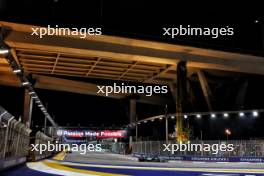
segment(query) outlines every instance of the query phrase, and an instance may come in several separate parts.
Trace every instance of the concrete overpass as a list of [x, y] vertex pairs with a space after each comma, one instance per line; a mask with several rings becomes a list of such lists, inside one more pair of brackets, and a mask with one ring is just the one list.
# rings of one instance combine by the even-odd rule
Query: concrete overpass
[[[149, 41], [103, 35], [99, 36], [90, 36], [84, 39], [79, 36], [49, 36], [47, 35], [42, 38], [32, 35], [32, 28], [36, 28], [41, 26], [36, 26], [12, 23], [0, 21], [4, 37], [4, 41], [11, 49], [13, 56], [27, 74], [32, 74], [36, 82], [35, 87], [38, 88], [87, 94], [96, 95], [96, 84], [73, 80], [75, 77], [88, 78], [95, 78], [125, 81], [132, 81], [144, 83], [159, 84], [165, 84], [170, 85], [173, 92], [176, 84], [176, 69], [178, 61], [186, 61], [188, 76], [197, 72], [205, 98], [208, 99], [210, 92], [207, 81], [203, 74], [203, 70], [215, 70], [264, 75], [264, 57], [238, 53], [227, 52], [209, 49]], [[4, 58], [0, 58], [0, 84], [12, 86], [20, 86], [16, 76], [12, 74], [8, 64]], [[171, 100], [158, 96], [153, 96], [149, 98], [142, 96], [139, 101], [147, 103], [162, 104], [171, 102]], [[112, 94], [110, 98], [123, 98], [130, 95], [118, 94]], [[61, 79], [57, 76], [67, 76]]]
[[[146, 41], [133, 39], [109, 36], [90, 36], [84, 39], [77, 36], [45, 36], [42, 38], [30, 35], [32, 32], [32, 28], [37, 28], [37, 26], [18, 24], [13, 23], [1, 22], [1, 27], [6, 31], [5, 38], [5, 42], [13, 49], [13, 53], [24, 68], [30, 73], [38, 73], [54, 75], [65, 75], [72, 76], [124, 80], [133, 80], [154, 83], [165, 83], [171, 80], [175, 80], [175, 76], [170, 71], [176, 69], [177, 62], [182, 61], [187, 61], [189, 70], [196, 69], [209, 69], [229, 71], [256, 74], [264, 74], [264, 70], [262, 66], [264, 61], [263, 57], [237, 53], [226, 52], [208, 49]], [[6, 68], [0, 68], [4, 71], [9, 70]]]

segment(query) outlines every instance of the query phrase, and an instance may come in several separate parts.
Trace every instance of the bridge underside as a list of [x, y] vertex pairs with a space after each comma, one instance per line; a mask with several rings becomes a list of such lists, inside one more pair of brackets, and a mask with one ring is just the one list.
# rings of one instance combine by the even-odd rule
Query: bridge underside
[[[77, 36], [45, 36], [39, 39], [39, 36], [31, 35], [32, 29], [38, 27], [29, 25], [1, 22], [1, 27], [4, 31], [4, 41], [11, 49], [13, 56], [29, 76], [30, 73], [36, 81], [35, 87], [38, 88], [96, 95], [96, 85], [87, 81], [90, 78], [110, 80], [128, 81], [144, 83], [173, 85], [176, 84], [176, 69], [178, 61], [186, 61], [187, 65], [187, 75], [188, 77], [197, 72], [206, 97], [207, 91], [206, 83], [201, 75], [201, 71], [206, 70], [222, 71], [264, 75], [264, 57], [206, 49], [186, 46], [147, 41], [101, 35], [103, 36], [90, 36], [84, 39]], [[7, 62], [4, 58], [0, 58], [0, 84], [12, 86], [20, 86], [18, 79], [11, 71]], [[164, 103], [170, 101], [165, 98], [158, 96], [154, 96], [151, 98], [142, 98], [141, 101], [149, 103], [158, 102]], [[123, 98], [130, 95], [118, 94], [109, 96], [113, 98]], [[76, 80], [76, 78], [80, 79], [83, 81]]]

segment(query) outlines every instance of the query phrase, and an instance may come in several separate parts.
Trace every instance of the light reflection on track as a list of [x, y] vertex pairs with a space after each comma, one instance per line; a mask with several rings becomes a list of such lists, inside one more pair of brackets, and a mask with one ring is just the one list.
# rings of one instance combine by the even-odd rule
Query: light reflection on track
[[264, 176], [264, 164], [258, 163], [220, 163], [188, 162], [154, 163], [139, 162], [135, 160], [135, 158], [121, 155], [105, 153], [89, 153], [85, 155], [82, 155], [78, 153], [73, 153], [55, 157], [57, 160], [54, 159], [41, 161], [27, 164], [26, 166], [5, 172], [4, 174], [10, 176], [17, 175], [19, 169], [20, 169], [20, 176], [35, 175], [51, 175], [82, 176], [87, 175], [118, 176], [133, 175], [142, 176], [146, 175], [157, 176], [167, 175], [192, 176]]

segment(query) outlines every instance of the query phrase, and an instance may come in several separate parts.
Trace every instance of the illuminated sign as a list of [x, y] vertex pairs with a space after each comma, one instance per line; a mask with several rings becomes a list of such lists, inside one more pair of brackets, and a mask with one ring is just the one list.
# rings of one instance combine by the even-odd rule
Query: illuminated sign
[[75, 138], [87, 137], [104, 138], [125, 138], [127, 134], [127, 131], [125, 130], [58, 130], [57, 133], [58, 136], [72, 137]]

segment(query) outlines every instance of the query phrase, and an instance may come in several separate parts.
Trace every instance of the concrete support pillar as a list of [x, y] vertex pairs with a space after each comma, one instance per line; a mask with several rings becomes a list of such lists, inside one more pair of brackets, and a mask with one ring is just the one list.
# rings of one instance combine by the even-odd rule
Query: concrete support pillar
[[29, 94], [27, 89], [25, 89], [24, 98], [24, 104], [23, 117], [22, 122], [29, 128], [30, 128], [31, 122], [32, 110], [33, 104], [33, 100]]
[[130, 99], [130, 124], [133, 123], [137, 122], [136, 121], [136, 99]]
[[240, 85], [238, 90], [235, 104], [237, 108], [242, 109], [243, 109], [245, 101], [245, 99], [248, 87], [248, 80], [244, 80], [246, 81], [243, 81]]
[[[136, 121], [137, 123], [136, 108], [136, 99], [132, 98], [130, 100], [129, 116], [129, 122], [130, 124], [135, 123], [136, 123], [135, 130], [136, 130], [135, 133], [135, 138], [137, 139], [135, 139], [137, 142], [138, 129], [137, 125]], [[131, 135], [133, 134], [132, 131], [134, 129], [130, 128], [130, 133]], [[130, 138], [130, 144], [132, 141], [132, 136]]]
[[203, 93], [204, 96], [208, 107], [209, 111], [212, 111], [212, 107], [211, 102], [212, 95], [209, 85], [203, 72], [199, 70], [198, 69], [197, 73], [199, 81], [200, 82]]
[[[177, 82], [176, 101], [176, 112], [177, 114], [181, 114], [183, 111], [184, 105], [186, 105], [187, 95], [187, 73], [186, 62], [182, 61], [180, 61], [177, 65]], [[176, 133], [177, 139], [178, 141], [182, 141], [186, 140], [187, 136], [184, 134], [183, 127], [183, 117], [181, 116], [177, 116], [176, 127]]]
[[169, 83], [170, 90], [172, 94], [174, 102], [176, 102], [176, 95], [177, 87], [177, 83], [175, 82], [170, 84]]
[[129, 104], [130, 108], [129, 109], [129, 122], [130, 124], [134, 123], [136, 124], [135, 127], [135, 131], [134, 133], [134, 128], [131, 126], [129, 129], [129, 135], [130, 133], [129, 140], [129, 147], [128, 151], [131, 152], [132, 150], [133, 135], [134, 137], [135, 135], [135, 141], [137, 141], [138, 135], [138, 127], [136, 121], [137, 123], [136, 107], [136, 100], [135, 98], [131, 98]]
[[168, 144], [168, 139], [169, 141], [168, 134], [168, 116], [166, 116], [165, 119], [165, 131], [166, 137], [165, 135], [166, 144]]

